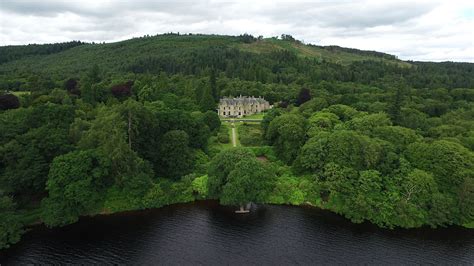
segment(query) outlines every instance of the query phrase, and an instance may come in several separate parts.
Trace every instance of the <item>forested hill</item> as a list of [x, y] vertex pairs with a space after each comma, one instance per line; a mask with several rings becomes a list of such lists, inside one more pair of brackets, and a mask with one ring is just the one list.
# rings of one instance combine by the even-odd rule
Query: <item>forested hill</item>
[[41, 55], [46, 55], [60, 52], [80, 45], [87, 44], [79, 41], [72, 41], [71, 42], [48, 44], [35, 44], [12, 46], [6, 46], [0, 47], [0, 64], [2, 64], [11, 61], [20, 59], [28, 56]]
[[414, 88], [450, 88], [465, 87], [472, 88], [474, 84], [474, 64], [464, 63], [438, 63], [404, 62], [391, 55], [372, 51], [364, 51], [334, 46], [326, 46], [306, 45], [288, 35], [284, 35], [280, 38], [255, 38], [250, 35], [233, 36], [164, 34], [166, 35], [147, 36], [114, 43], [100, 44], [87, 44], [80, 42], [40, 45], [12, 46], [0, 47], [0, 89], [31, 91], [41, 89], [51, 89], [59, 86], [58, 82], [71, 78], [80, 79], [96, 63], [110, 82], [127, 74], [131, 75], [145, 73], [158, 74], [162, 72], [169, 74], [204, 75], [211, 69], [222, 73], [229, 78], [237, 78], [248, 81], [255, 81], [265, 84], [271, 83], [288, 84], [315, 84], [322, 80], [331, 81], [353, 82], [378, 86], [401, 78]]

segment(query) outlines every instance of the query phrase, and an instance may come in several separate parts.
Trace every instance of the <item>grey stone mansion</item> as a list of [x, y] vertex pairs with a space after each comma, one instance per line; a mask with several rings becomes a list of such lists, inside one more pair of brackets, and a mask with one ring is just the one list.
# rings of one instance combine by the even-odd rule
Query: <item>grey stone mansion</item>
[[270, 109], [271, 107], [268, 101], [261, 97], [256, 97], [240, 96], [238, 97], [225, 97], [220, 99], [218, 111], [218, 115], [224, 117], [241, 117], [258, 113]]

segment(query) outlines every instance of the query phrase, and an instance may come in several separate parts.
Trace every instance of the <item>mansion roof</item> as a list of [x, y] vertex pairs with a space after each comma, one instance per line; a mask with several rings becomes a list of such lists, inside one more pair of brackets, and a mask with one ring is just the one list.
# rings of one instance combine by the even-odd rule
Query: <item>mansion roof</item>
[[251, 96], [253, 97], [245, 96], [240, 96], [238, 97], [227, 97], [221, 98], [219, 104], [222, 105], [236, 105], [243, 104], [241, 105], [256, 104], [263, 104], [268, 102], [263, 98], [259, 97], [258, 98]]

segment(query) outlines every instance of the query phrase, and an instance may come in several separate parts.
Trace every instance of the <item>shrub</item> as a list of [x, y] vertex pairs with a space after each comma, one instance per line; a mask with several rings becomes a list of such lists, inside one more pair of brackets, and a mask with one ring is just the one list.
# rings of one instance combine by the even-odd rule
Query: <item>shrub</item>
[[230, 143], [230, 138], [228, 128], [226, 125], [221, 125], [218, 132], [217, 137], [217, 141], [220, 143], [225, 144]]
[[268, 199], [269, 203], [280, 204], [301, 205], [304, 201], [305, 197], [305, 193], [299, 188], [299, 179], [295, 177], [291, 176], [282, 176], [277, 179], [274, 190], [272, 194]]
[[199, 198], [206, 199], [208, 195], [208, 189], [207, 185], [208, 181], [208, 175], [204, 175], [194, 179], [192, 182], [192, 187], [194, 192], [196, 192], [199, 196]]

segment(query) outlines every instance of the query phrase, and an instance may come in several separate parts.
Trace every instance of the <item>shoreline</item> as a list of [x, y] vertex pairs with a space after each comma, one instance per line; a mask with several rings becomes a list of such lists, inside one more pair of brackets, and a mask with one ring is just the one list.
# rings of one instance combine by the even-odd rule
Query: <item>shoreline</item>
[[343, 227], [352, 228], [358, 231], [362, 230], [367, 231], [378, 231], [387, 234], [401, 234], [416, 235], [422, 233], [441, 233], [446, 230], [466, 230], [471, 231], [473, 228], [457, 225], [452, 225], [444, 227], [439, 227], [433, 228], [426, 225], [415, 228], [403, 228], [399, 227], [391, 228], [387, 228], [381, 227], [368, 221], [360, 223], [355, 223], [348, 219], [342, 215], [327, 209], [316, 206], [308, 202], [299, 205], [267, 203], [263, 204], [256, 204], [257, 208], [249, 213], [243, 214], [235, 214], [236, 206], [230, 206], [220, 205], [218, 200], [208, 199], [197, 200], [186, 202], [178, 202], [156, 208], [142, 209], [119, 211], [111, 213], [103, 212], [95, 214], [80, 216], [78, 221], [61, 227], [48, 228], [44, 223], [39, 221], [25, 226], [25, 231], [20, 241], [5, 249], [0, 249], [0, 254], [14, 248], [22, 243], [25, 236], [33, 230], [54, 230], [74, 225], [84, 220], [98, 219], [108, 217], [115, 217], [117, 218], [144, 215], [160, 211], [172, 211], [178, 208], [192, 208], [197, 207], [215, 209], [230, 216], [239, 217], [239, 219], [244, 219], [259, 212], [266, 212], [266, 206], [277, 207], [299, 208], [314, 211], [315, 217], [330, 223], [338, 224]]
[[[74, 224], [80, 221], [81, 218], [87, 218], [131, 215], [140, 213], [151, 212], [181, 205], [206, 205], [212, 207], [217, 207], [223, 210], [228, 209], [229, 212], [234, 213], [235, 209], [233, 206], [220, 205], [218, 200], [212, 199], [201, 199], [187, 202], [178, 202], [154, 208], [128, 210], [113, 212], [107, 212], [103, 210], [99, 213], [80, 216], [78, 221], [74, 223], [63, 226], [63, 227]], [[255, 204], [259, 206], [263, 205], [276, 206], [294, 207], [312, 209], [329, 213], [336, 215], [347, 221], [349, 223], [353, 225], [362, 225], [367, 224], [381, 230], [387, 230], [391, 231], [400, 230], [407, 230], [428, 229], [432, 230], [454, 228], [474, 229], [474, 222], [462, 225], [449, 225], [445, 227], [431, 227], [428, 225], [424, 225], [420, 227], [409, 228], [397, 227], [391, 228], [385, 227], [381, 227], [369, 221], [365, 221], [361, 223], [354, 223], [343, 215], [326, 208], [312, 204], [311, 202], [305, 202], [299, 205], [285, 204], [271, 203]], [[36, 222], [26, 225], [25, 226], [26, 233], [38, 226], [43, 226], [50, 229], [59, 228], [57, 227], [48, 228], [42, 221], [36, 221]]]

